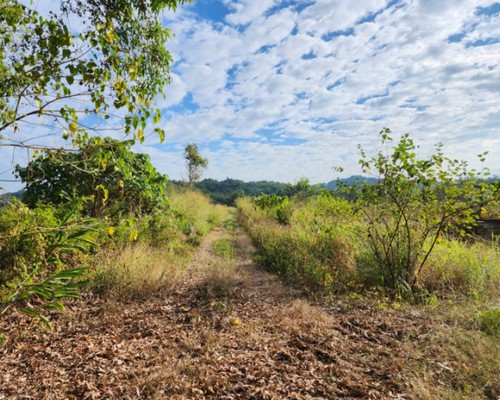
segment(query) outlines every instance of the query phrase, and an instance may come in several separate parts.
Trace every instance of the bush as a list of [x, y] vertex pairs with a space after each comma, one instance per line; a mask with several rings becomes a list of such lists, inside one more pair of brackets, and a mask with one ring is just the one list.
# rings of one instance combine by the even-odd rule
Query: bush
[[[240, 214], [240, 218], [249, 232], [257, 249], [257, 261], [263, 266], [276, 273], [299, 282], [312, 290], [327, 291], [339, 290], [345, 287], [352, 278], [355, 268], [355, 254], [354, 243], [349, 233], [342, 225], [338, 224], [340, 216], [348, 215], [339, 209], [337, 213], [330, 214], [318, 206], [323, 202], [334, 209], [336, 200], [323, 195], [323, 198], [312, 198], [300, 210], [296, 204], [295, 209], [288, 225], [277, 224], [272, 206], [267, 212], [252, 206], [248, 199], [240, 199], [237, 203]], [[344, 201], [339, 201], [339, 205], [345, 206]]]
[[10, 205], [0, 209], [0, 284], [5, 284], [10, 281], [29, 283], [37, 278], [43, 277], [60, 269], [64, 265], [77, 266], [85, 260], [85, 254], [93, 244], [98, 226], [90, 220], [85, 221], [79, 220], [75, 212], [69, 211], [64, 208], [57, 209], [49, 205], [40, 205], [36, 208], [30, 209], [19, 201], [15, 201]]
[[[499, 188], [480, 179], [482, 174], [487, 177], [487, 170], [480, 172], [468, 169], [465, 161], [454, 160], [444, 156], [441, 145], [437, 145], [437, 151], [427, 159], [419, 159], [417, 147], [406, 133], [391, 150], [391, 155], [380, 151], [370, 159], [360, 147], [361, 157], [360, 163], [364, 173], [376, 174], [379, 178], [376, 184], [360, 182], [351, 186], [346, 192], [352, 197], [357, 198], [357, 207], [367, 226], [365, 240], [372, 254], [381, 275], [383, 284], [392, 296], [400, 295], [411, 299], [418, 286], [418, 279], [436, 244], [449, 227], [461, 231], [474, 225], [482, 207], [492, 203]], [[387, 146], [392, 140], [389, 128], [381, 132], [382, 144]], [[485, 153], [478, 155], [483, 162]]]

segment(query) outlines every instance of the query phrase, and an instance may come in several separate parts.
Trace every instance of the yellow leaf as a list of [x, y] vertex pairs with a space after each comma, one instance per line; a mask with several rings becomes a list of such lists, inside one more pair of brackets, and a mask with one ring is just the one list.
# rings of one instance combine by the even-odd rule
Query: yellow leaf
[[139, 234], [138, 230], [132, 230], [130, 234], [129, 239], [131, 241], [136, 241], [138, 237], [138, 232]]
[[113, 236], [114, 232], [115, 234], [116, 229], [115, 227], [111, 226], [108, 229], [108, 234], [109, 236]]
[[137, 138], [140, 140], [142, 140], [144, 136], [144, 131], [141, 129], [140, 129], [137, 134]]
[[73, 133], [75, 133], [78, 129], [78, 124], [76, 122], [72, 122], [69, 126], [69, 130]]

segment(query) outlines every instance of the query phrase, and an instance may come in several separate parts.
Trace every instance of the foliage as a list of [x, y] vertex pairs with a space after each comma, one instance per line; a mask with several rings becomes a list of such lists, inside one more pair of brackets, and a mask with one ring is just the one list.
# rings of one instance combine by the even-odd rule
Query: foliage
[[[75, 268], [59, 272], [50, 276], [42, 282], [33, 283], [20, 288], [8, 296], [4, 302], [7, 308], [11, 304], [23, 302], [25, 306], [19, 310], [26, 314], [39, 319], [50, 328], [51, 326], [50, 320], [42, 313], [44, 309], [55, 309], [59, 311], [64, 311], [64, 306], [60, 300], [67, 298], [79, 298], [80, 288], [88, 283], [81, 280], [76, 282], [73, 280], [84, 278], [87, 272], [87, 268]], [[43, 300], [37, 304], [33, 304], [33, 300], [38, 298]]]
[[151, 164], [148, 155], [133, 153], [130, 149], [132, 141], [123, 142], [107, 138], [93, 137], [77, 152], [57, 152], [47, 151], [39, 156], [26, 167], [16, 166], [17, 173], [27, 186], [22, 199], [32, 208], [39, 202], [43, 202], [58, 205], [82, 200], [83, 214], [92, 217], [110, 216], [127, 213], [134, 215], [149, 213], [166, 206], [165, 192], [167, 179], [164, 175], [159, 174]]
[[[156, 172], [145, 155], [135, 155], [128, 150], [135, 139], [143, 143], [148, 126], [158, 124], [161, 118], [160, 109], [154, 109], [154, 102], [170, 79], [171, 56], [165, 46], [171, 32], [162, 26], [165, 9], [174, 9], [187, 0], [60, 0], [60, 11], [43, 16], [34, 9], [15, 0], [0, 0], [0, 145], [32, 149], [36, 158], [27, 168], [18, 168], [17, 172], [29, 186], [25, 198], [33, 209], [19, 207], [19, 226], [12, 228], [9, 217], [0, 231], [1, 250], [11, 259], [2, 259], [2, 274], [7, 271], [6, 278], [21, 281], [12, 300], [25, 301], [27, 296], [48, 294], [44, 290], [55, 292], [67, 284], [65, 276], [57, 274], [64, 263], [75, 262], [91, 244], [84, 244], [91, 221], [80, 221], [76, 214], [83, 210], [84, 215], [93, 217], [116, 216], [125, 212], [140, 215], [154, 211], [165, 204], [164, 190], [166, 179]], [[30, 144], [40, 134], [32, 128], [33, 124], [46, 125], [80, 151], [76, 152]], [[125, 143], [90, 137], [104, 130], [121, 130], [133, 140]], [[56, 274], [41, 283], [31, 282], [55, 270]], [[74, 216], [69, 219], [57, 214], [61, 210], [71, 210]], [[165, 132], [157, 126], [154, 130], [163, 141]], [[132, 230], [130, 240], [137, 240], [138, 230]], [[52, 205], [36, 207], [38, 201], [48, 202]], [[110, 226], [107, 234], [112, 237], [114, 227]], [[54, 205], [64, 204], [53, 214]], [[33, 239], [34, 245], [30, 251], [28, 243]], [[18, 212], [7, 207], [14, 216]], [[37, 157], [40, 150], [45, 153]]]
[[[62, 128], [62, 137], [71, 138], [76, 145], [86, 143], [89, 132], [101, 129], [105, 120], [113, 116], [113, 110], [119, 110], [123, 117], [123, 129], [142, 142], [147, 122], [157, 123], [160, 118], [160, 110], [151, 110], [151, 104], [155, 96], [161, 93], [169, 77], [171, 56], [164, 46], [171, 33], [162, 27], [161, 14], [165, 8], [174, 9], [186, 0], [119, 0], [115, 1], [89, 0], [61, 0], [59, 13], [51, 13], [47, 18], [15, 0], [0, 0], [0, 134], [4, 134], [10, 127], [15, 132], [29, 126], [23, 122], [33, 122], [31, 117], [48, 118]], [[37, 148], [24, 143], [16, 142], [15, 136], [9, 134], [1, 138], [12, 145]], [[68, 22], [74, 18], [79, 21], [79, 33], [71, 30]], [[156, 131], [163, 139], [164, 133], [159, 127]]]
[[[92, 240], [97, 228], [96, 224], [89, 220], [79, 220], [74, 210], [64, 210], [58, 211], [48, 205], [31, 210], [18, 201], [0, 211], [0, 282], [4, 296], [4, 313], [13, 303], [24, 303], [21, 311], [39, 318], [50, 326], [48, 319], [41, 314], [40, 308], [49, 308], [64, 309], [58, 299], [76, 296], [81, 283], [74, 283], [72, 279], [84, 277], [86, 269], [81, 267], [62, 270], [66, 264], [81, 264], [83, 254], [87, 253], [95, 244]], [[31, 301], [36, 299], [36, 304]]]
[[323, 191], [326, 191], [326, 188], [322, 185], [311, 185], [308, 178], [301, 178], [294, 184], [287, 184], [286, 195], [290, 197], [294, 197], [302, 201], [311, 196], [315, 194], [319, 194]]
[[234, 206], [237, 198], [247, 196], [258, 196], [263, 193], [269, 195], [274, 194], [281, 196], [289, 194], [289, 187], [290, 185], [278, 182], [268, 181], [246, 182], [239, 180], [228, 178], [222, 181], [218, 181], [213, 179], [205, 179], [197, 183], [196, 187], [211, 197], [212, 201], [216, 203]]
[[288, 196], [267, 195], [262, 192], [261, 197], [254, 200], [256, 205], [269, 213], [280, 223], [285, 225], [289, 223], [292, 215], [293, 207], [290, 203]]
[[[392, 149], [392, 155], [380, 151], [375, 157], [369, 158], [360, 146], [361, 158], [360, 163], [364, 173], [374, 173], [378, 175], [378, 183], [374, 185], [364, 182], [360, 182], [348, 188], [347, 193], [353, 193], [358, 197], [357, 206], [366, 221], [368, 229], [365, 237], [385, 285], [393, 295], [411, 296], [418, 284], [418, 278], [436, 244], [444, 232], [458, 227], [462, 234], [476, 222], [481, 208], [492, 201], [499, 188], [480, 180], [481, 173], [474, 170], [469, 170], [466, 162], [452, 159], [444, 156], [441, 145], [436, 146], [436, 152], [427, 159], [419, 159], [414, 141], [406, 133]], [[382, 144], [386, 145], [392, 141], [389, 129], [384, 129], [381, 133]], [[484, 153], [479, 156], [484, 161]], [[482, 171], [484, 176], [488, 171]]]
[[198, 145], [193, 143], [186, 144], [184, 151], [184, 157], [186, 160], [188, 172], [188, 177], [190, 185], [192, 185], [200, 179], [202, 174], [202, 170], [208, 168], [208, 161], [205, 157], [204, 159], [199, 152]]
[[[299, 209], [297, 203], [287, 203], [295, 209], [287, 225], [277, 224], [275, 210], [272, 206], [264, 210], [260, 207], [256, 208], [248, 198], [239, 199], [237, 203], [242, 221], [249, 232], [257, 249], [257, 260], [260, 264], [274, 272], [305, 285], [308, 290], [316, 290], [329, 292], [345, 289], [352, 277], [355, 270], [355, 252], [352, 238], [348, 230], [340, 222], [346, 222], [346, 218], [349, 212], [342, 209], [346, 207], [345, 200], [338, 200], [326, 194], [316, 198], [310, 198], [306, 204]], [[338, 212], [330, 213], [316, 207], [322, 203], [332, 209], [338, 208]], [[268, 204], [279, 203], [276, 199], [265, 199], [263, 203]]]
[[488, 310], [478, 311], [477, 316], [479, 321], [480, 329], [486, 333], [493, 336], [500, 336], [500, 308], [493, 308]]
[[34, 279], [42, 277], [49, 272], [60, 269], [63, 264], [78, 262], [81, 253], [86, 253], [94, 243], [92, 239], [97, 231], [97, 225], [91, 220], [79, 220], [74, 210], [57, 210], [50, 206], [44, 205], [31, 210], [20, 202], [16, 201], [9, 206], [0, 209], [0, 285], [9, 282], [18, 282], [13, 286], [28, 284]]

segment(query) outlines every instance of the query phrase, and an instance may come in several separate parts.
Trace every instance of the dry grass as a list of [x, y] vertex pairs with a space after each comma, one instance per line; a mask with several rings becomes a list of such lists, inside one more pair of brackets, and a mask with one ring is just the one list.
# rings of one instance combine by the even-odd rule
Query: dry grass
[[333, 320], [332, 316], [324, 311], [320, 308], [312, 305], [306, 301], [301, 299], [296, 299], [288, 306], [281, 309], [279, 313], [279, 318], [281, 319], [280, 326], [287, 332], [293, 334], [316, 334], [333, 325]]
[[471, 244], [456, 240], [443, 240], [434, 250], [430, 257], [428, 265], [424, 269], [421, 279], [423, 284], [428, 288], [440, 292], [452, 292], [466, 294], [476, 297], [498, 297], [498, 289], [500, 285], [500, 250], [491, 244], [479, 242]]
[[147, 296], [168, 292], [174, 286], [181, 281], [187, 259], [176, 257], [161, 250], [144, 243], [127, 244], [124, 248], [100, 252], [93, 278], [93, 286], [100, 292], [109, 296], [122, 299], [143, 298]]
[[237, 266], [234, 260], [230, 258], [219, 258], [221, 259], [212, 260], [206, 267], [203, 278], [199, 285], [199, 293], [200, 297], [206, 300], [223, 299], [227, 299], [235, 296], [237, 291], [236, 289], [242, 282]]

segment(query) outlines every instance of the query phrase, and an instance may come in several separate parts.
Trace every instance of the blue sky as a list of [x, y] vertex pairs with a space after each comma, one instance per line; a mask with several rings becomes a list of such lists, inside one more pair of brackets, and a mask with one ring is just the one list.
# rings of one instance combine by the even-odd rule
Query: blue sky
[[378, 134], [382, 127], [389, 127], [397, 134], [410, 133], [419, 145], [422, 157], [428, 154], [436, 143], [443, 142], [446, 153], [455, 158], [465, 159], [477, 168], [476, 155], [488, 149], [487, 167], [500, 176], [500, 2], [488, 0], [297, 0], [199, 0], [164, 16], [164, 22], [176, 35], [168, 44], [175, 62], [172, 69], [172, 84], [166, 88], [166, 99], [159, 99], [167, 138], [162, 145], [153, 136], [135, 150], [150, 154], [155, 165], [174, 180], [187, 176], [181, 151], [187, 142], [198, 143], [201, 151], [209, 160], [209, 167], [204, 176], [218, 179], [273, 180], [293, 182], [304, 176], [314, 182], [326, 182], [336, 177], [332, 166], [343, 166], [345, 176], [359, 173], [357, 143], [373, 153], [380, 148]]

